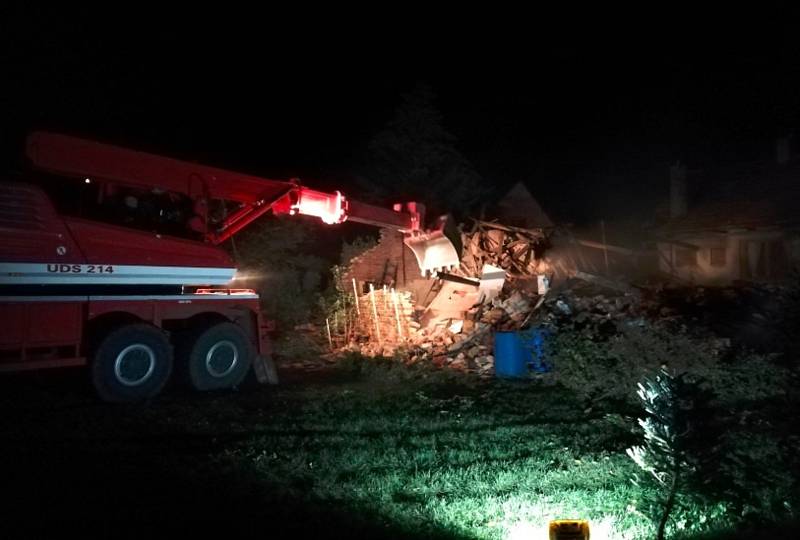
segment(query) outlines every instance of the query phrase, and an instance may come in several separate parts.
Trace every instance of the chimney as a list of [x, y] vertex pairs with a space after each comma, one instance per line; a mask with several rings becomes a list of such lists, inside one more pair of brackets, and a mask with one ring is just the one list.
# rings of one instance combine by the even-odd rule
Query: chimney
[[781, 137], [776, 140], [776, 160], [777, 164], [782, 165], [786, 164], [790, 160], [791, 156], [791, 152], [790, 137]]
[[681, 165], [679, 161], [674, 165], [670, 166], [670, 218], [673, 219], [686, 215], [688, 209], [686, 172], [686, 167]]

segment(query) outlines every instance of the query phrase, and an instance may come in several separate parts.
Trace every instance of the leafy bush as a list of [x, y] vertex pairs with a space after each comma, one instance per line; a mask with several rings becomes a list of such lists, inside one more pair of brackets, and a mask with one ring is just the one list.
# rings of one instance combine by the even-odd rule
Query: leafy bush
[[375, 237], [367, 236], [356, 237], [352, 242], [346, 241], [343, 242], [340, 256], [340, 263], [342, 267], [346, 267], [354, 257], [358, 256], [364, 253], [368, 250], [376, 246], [378, 242]]
[[304, 220], [278, 218], [264, 219], [244, 230], [233, 245], [233, 254], [245, 278], [241, 285], [256, 288], [261, 292], [262, 307], [267, 315], [285, 326], [308, 322], [316, 311], [323, 279], [330, 264], [324, 259], [316, 255], [314, 225]]
[[547, 354], [553, 366], [553, 379], [574, 391], [578, 396], [588, 402], [608, 400], [635, 405], [637, 384], [645, 377], [657, 373], [664, 365], [677, 372], [686, 371], [702, 361], [706, 363], [716, 363], [716, 351], [706, 343], [696, 343], [687, 336], [673, 334], [650, 325], [641, 327], [636, 326], [624, 327], [615, 335], [606, 340], [598, 340], [581, 332], [568, 329], [558, 331], [547, 344]]
[[728, 361], [720, 362], [706, 372], [718, 400], [722, 405], [738, 407], [775, 397], [785, 395], [788, 387], [791, 383], [791, 372], [777, 364], [777, 355], [758, 354], [741, 351]]
[[600, 339], [572, 329], [563, 329], [556, 332], [546, 345], [548, 357], [554, 368], [552, 375], [555, 381], [572, 390], [586, 402], [612, 401], [636, 406], [636, 390], [638, 382], [666, 368], [673, 373], [685, 373], [697, 380], [702, 380], [705, 387], [712, 390], [720, 404], [731, 406], [784, 394], [789, 383], [789, 373], [775, 364], [773, 356], [733, 351], [714, 338], [693, 336], [686, 332], [646, 323], [638, 326], [622, 326], [617, 333], [606, 339]]

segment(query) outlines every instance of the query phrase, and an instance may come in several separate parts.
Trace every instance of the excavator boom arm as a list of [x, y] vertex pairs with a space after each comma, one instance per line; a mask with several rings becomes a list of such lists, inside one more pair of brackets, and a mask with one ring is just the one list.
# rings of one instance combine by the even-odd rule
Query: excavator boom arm
[[200, 197], [215, 198], [251, 204], [286, 189], [292, 182], [272, 180], [230, 171], [65, 135], [45, 132], [35, 132], [27, 138], [26, 154], [33, 165], [38, 169], [58, 174], [108, 181], [123, 185], [145, 188], [157, 188], [187, 195], [193, 199]]
[[297, 214], [317, 217], [327, 224], [341, 223], [346, 220], [397, 230], [405, 234], [406, 242], [417, 257], [423, 272], [458, 265], [458, 255], [441, 230], [423, 233], [424, 206], [416, 203], [396, 204], [392, 210], [349, 199], [339, 192], [327, 193], [302, 186], [298, 180], [272, 180], [69, 136], [45, 132], [35, 132], [27, 138], [26, 153], [33, 166], [46, 172], [149, 190], [156, 189], [186, 195], [194, 202], [198, 218], [207, 224], [207, 216], [202, 214], [209, 200], [218, 199], [238, 203], [239, 207], [212, 228], [205, 227], [205, 240], [216, 245], [223, 242], [269, 211], [278, 214]]

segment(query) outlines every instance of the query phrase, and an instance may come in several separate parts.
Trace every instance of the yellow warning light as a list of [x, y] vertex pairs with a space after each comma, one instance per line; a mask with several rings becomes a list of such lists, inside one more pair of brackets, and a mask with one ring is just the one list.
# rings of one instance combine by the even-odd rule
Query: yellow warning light
[[589, 524], [588, 520], [562, 519], [551, 521], [549, 525], [549, 540], [590, 540]]

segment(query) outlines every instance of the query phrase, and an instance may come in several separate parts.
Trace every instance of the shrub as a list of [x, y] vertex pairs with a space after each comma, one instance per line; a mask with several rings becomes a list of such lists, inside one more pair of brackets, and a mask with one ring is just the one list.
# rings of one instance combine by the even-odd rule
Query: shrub
[[361, 255], [378, 244], [377, 238], [370, 236], [363, 236], [355, 238], [353, 241], [343, 241], [340, 256], [340, 265], [343, 267], [347, 267], [353, 258]]
[[616, 334], [605, 340], [599, 340], [578, 331], [568, 329], [557, 332], [547, 344], [547, 354], [553, 366], [553, 378], [564, 386], [570, 388], [582, 399], [588, 402], [595, 402], [607, 400], [622, 402], [629, 405], [636, 405], [636, 385], [644, 378], [659, 372], [664, 366], [677, 373], [691, 371], [701, 374], [710, 365], [716, 364], [719, 351], [715, 349], [712, 343], [694, 340], [685, 334], [676, 334], [652, 325], [624, 327]]
[[313, 224], [301, 220], [275, 218], [262, 220], [249, 227], [238, 236], [232, 252], [243, 274], [250, 277], [241, 285], [259, 289], [262, 300], [262, 307], [268, 316], [285, 326], [308, 322], [316, 312], [323, 277], [327, 272], [329, 263], [315, 254], [315, 244], [317, 240]]
[[546, 351], [553, 368], [552, 376], [555, 381], [572, 390], [587, 403], [610, 401], [635, 407], [637, 384], [646, 377], [655, 376], [663, 367], [676, 374], [685, 373], [713, 391], [720, 405], [735, 406], [784, 394], [789, 383], [789, 372], [777, 366], [772, 356], [731, 350], [715, 338], [693, 336], [686, 332], [646, 323], [638, 326], [622, 326], [617, 333], [603, 340], [572, 329], [558, 330], [546, 345]]

